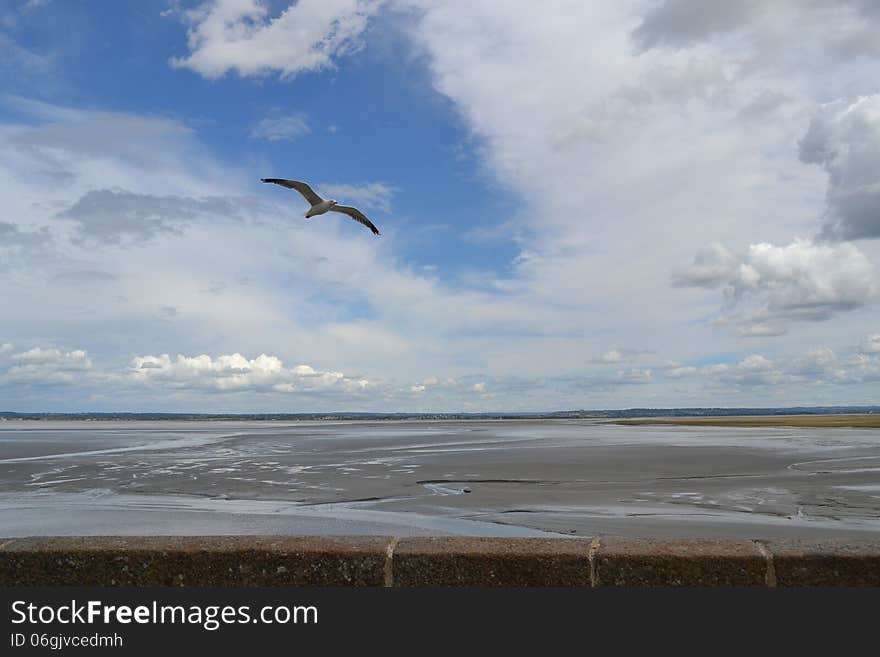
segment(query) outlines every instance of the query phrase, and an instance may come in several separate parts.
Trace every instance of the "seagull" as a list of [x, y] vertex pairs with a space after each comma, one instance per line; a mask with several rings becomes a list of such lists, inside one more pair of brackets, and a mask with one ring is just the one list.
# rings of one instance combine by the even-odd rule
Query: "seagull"
[[324, 200], [306, 183], [300, 181], [276, 178], [262, 178], [261, 181], [265, 183], [273, 183], [299, 192], [311, 205], [310, 209], [303, 215], [308, 219], [314, 216], [323, 214], [329, 211], [343, 213], [370, 229], [377, 237], [380, 233], [378, 229], [363, 213], [354, 207], [338, 205], [337, 201], [332, 199]]

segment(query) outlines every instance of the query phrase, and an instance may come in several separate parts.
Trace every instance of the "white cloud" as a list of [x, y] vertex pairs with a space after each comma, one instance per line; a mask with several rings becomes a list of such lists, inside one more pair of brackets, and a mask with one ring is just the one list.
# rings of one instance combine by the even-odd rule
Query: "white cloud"
[[[869, 398], [872, 353], [840, 356], [833, 376], [806, 356], [817, 345], [854, 344], [880, 317], [875, 301], [878, 240], [863, 240], [857, 250], [832, 241], [791, 240], [793, 235], [816, 235], [837, 170], [849, 191], [870, 187], [872, 159], [822, 157], [815, 166], [798, 159], [797, 147], [813, 120], [829, 127], [820, 143], [856, 151], [855, 118], [872, 125], [862, 105], [845, 121], [825, 106], [837, 98], [842, 109], [877, 93], [876, 12], [865, 2], [733, 3], [727, 7], [696, 7], [693, 2], [552, 3], [538, 13], [533, 2], [388, 0], [387, 6], [409, 10], [396, 17], [436, 90], [456, 109], [494, 190], [511, 194], [510, 216], [470, 216], [474, 233], [486, 235], [502, 219], [505, 230], [494, 232], [519, 252], [513, 261], [466, 279], [439, 263], [414, 262], [390, 216], [383, 240], [368, 241], [342, 216], [306, 224], [288, 198], [278, 201], [256, 181], [252, 167], [220, 162], [205, 149], [193, 127], [166, 118], [58, 107], [20, 99], [3, 103], [23, 120], [0, 124], [0, 196], [16, 247], [4, 249], [0, 294], [16, 312], [4, 315], [0, 331], [14, 344], [80, 344], [106, 372], [120, 372], [134, 354], [271, 354], [284, 363], [308, 362], [319, 374], [341, 370], [371, 382], [369, 398], [310, 397], [309, 408], [486, 408], [609, 407], [638, 401], [717, 401], [715, 386], [725, 386], [723, 401], [766, 402], [765, 391], [749, 394], [748, 378], [781, 381], [771, 387], [800, 403], [815, 399], [811, 381], [850, 381], [846, 401]], [[295, 74], [331, 67], [360, 42], [378, 3], [300, 1], [283, 12], [250, 0], [203, 3], [188, 15], [191, 49], [177, 63], [205, 76]], [[230, 372], [194, 374], [187, 364], [167, 381], [126, 379], [142, 400], [190, 409], [219, 390], [211, 385], [186, 386], [186, 376], [235, 380]], [[393, 179], [381, 188], [341, 181], [332, 195], [387, 210]], [[680, 278], [691, 290], [669, 290], [669, 272], [708, 243], [718, 244]], [[271, 388], [240, 388], [241, 410], [289, 398]], [[727, 363], [718, 354], [758, 353], [787, 327], [789, 335], [755, 361]], [[619, 345], [652, 345], [669, 368], [626, 354]], [[738, 330], [714, 332], [721, 289], [728, 291], [719, 316]], [[702, 372], [704, 362], [727, 366], [713, 378]], [[72, 272], [106, 272], [73, 277], [80, 285], [59, 284]]]
[[251, 137], [273, 141], [291, 141], [311, 132], [304, 114], [298, 113], [285, 116], [264, 118], [257, 123], [250, 132]]
[[648, 369], [632, 369], [628, 370], [623, 370], [616, 373], [612, 382], [624, 384], [647, 384], [653, 382], [654, 378], [652, 370]]
[[780, 327], [791, 321], [812, 321], [829, 319], [839, 313], [858, 309], [876, 300], [878, 289], [877, 271], [871, 260], [851, 244], [823, 244], [797, 238], [791, 244], [780, 246], [764, 243], [752, 244], [743, 255], [735, 256], [719, 245], [698, 253], [691, 267], [673, 276], [674, 284], [712, 288], [723, 287], [728, 307], [722, 318], [722, 322], [746, 325], [742, 329], [743, 335], [773, 336], [783, 332]]
[[27, 351], [11, 355], [11, 365], [2, 375], [2, 379], [5, 384], [60, 385], [72, 385], [81, 381], [92, 369], [92, 363], [86, 352], [82, 350], [63, 351], [56, 348], [44, 348], [36, 347]]
[[[201, 196], [211, 191], [227, 193], [240, 188], [244, 173], [229, 165], [221, 166], [210, 155], [191, 129], [179, 121], [135, 114], [74, 109], [16, 97], [2, 96], [0, 102], [5, 108], [24, 117], [21, 122], [6, 121], [0, 133], [0, 167], [9, 172], [10, 183], [42, 190], [35, 200], [43, 211], [61, 199], [67, 201], [94, 190], [127, 190], [143, 194]], [[17, 207], [7, 207], [7, 216], [11, 216]], [[36, 178], [43, 183], [38, 188]]]
[[673, 378], [680, 378], [685, 377], [692, 376], [698, 373], [698, 368], [691, 366], [683, 366], [679, 367], [673, 368], [667, 372], [667, 376]]
[[867, 336], [861, 343], [859, 349], [864, 354], [880, 354], [880, 333], [875, 333]]
[[284, 392], [341, 390], [347, 392], [356, 392], [366, 389], [371, 383], [365, 378], [350, 378], [339, 372], [328, 371], [320, 372], [307, 365], [285, 367], [281, 359], [263, 354], [250, 360], [236, 353], [231, 355], [221, 355], [216, 358], [206, 355], [192, 357], [178, 355], [173, 360], [169, 355], [135, 357], [129, 366], [130, 377], [133, 382], [176, 389], [202, 390], [206, 389], [225, 392]]
[[623, 362], [628, 359], [620, 349], [612, 349], [596, 359], [597, 362], [608, 364], [613, 364]]
[[618, 347], [607, 351], [600, 356], [593, 358], [593, 362], [601, 364], [616, 364], [632, 362], [638, 359], [643, 355], [653, 353], [649, 350], [638, 349], [626, 347]]
[[5, 34], [0, 33], [0, 55], [2, 59], [2, 67], [14, 67], [20, 71], [25, 71], [31, 74], [40, 74], [48, 72], [54, 66], [54, 60], [51, 56], [35, 52], [22, 46]]
[[270, 17], [268, 7], [259, 0], [210, 0], [185, 13], [185, 17], [190, 26], [188, 37], [189, 55], [171, 60], [175, 66], [189, 68], [207, 78], [219, 78], [232, 69], [242, 76], [261, 75], [275, 71], [286, 77], [331, 66], [334, 59], [360, 48], [358, 39], [366, 28], [369, 17], [377, 10], [379, 3], [372, 0], [300, 0], [275, 17]]
[[880, 357], [875, 354], [858, 354], [852, 357], [842, 357], [826, 346], [810, 350], [800, 356], [772, 359], [760, 354], [752, 354], [735, 363], [716, 363], [699, 367], [689, 366], [670, 371], [667, 376], [679, 379], [691, 378], [700, 380], [708, 385], [745, 389], [760, 387], [785, 391], [791, 386], [855, 386], [880, 380]]
[[387, 213], [391, 211], [391, 200], [397, 190], [392, 186], [378, 182], [359, 184], [322, 183], [316, 186], [327, 197], [333, 197], [345, 204], [360, 204], [367, 208], [377, 208]]
[[700, 373], [711, 379], [724, 384], [753, 386], [770, 385], [778, 385], [795, 381], [795, 377], [785, 372], [773, 361], [759, 354], [753, 354], [734, 364], [720, 364], [705, 366]]

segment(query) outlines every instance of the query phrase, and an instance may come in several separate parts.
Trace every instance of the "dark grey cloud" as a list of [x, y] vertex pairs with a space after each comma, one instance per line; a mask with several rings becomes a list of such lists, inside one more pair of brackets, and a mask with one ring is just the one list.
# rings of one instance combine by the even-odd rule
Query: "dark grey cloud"
[[16, 224], [0, 221], [0, 248], [42, 246], [47, 244], [53, 240], [47, 229], [43, 228], [24, 230]]
[[180, 315], [178, 307], [172, 306], [162, 306], [159, 310], [159, 314], [164, 318], [168, 319], [172, 319]]
[[684, 269], [673, 273], [671, 282], [674, 287], [700, 287], [712, 289], [728, 284], [734, 278], [736, 271], [740, 264], [740, 260], [723, 245], [716, 243], [707, 246], [697, 252], [691, 265]]
[[863, 16], [876, 19], [880, 19], [880, 4], [875, 0], [843, 0], [856, 8]]
[[92, 285], [108, 283], [118, 280], [118, 276], [109, 272], [99, 270], [83, 269], [67, 270], [59, 272], [52, 277], [51, 282], [64, 285]]
[[800, 158], [804, 163], [815, 164], [823, 168], [828, 174], [825, 220], [821, 233], [823, 238], [831, 240], [854, 240], [880, 237], [880, 96], [876, 95], [859, 99], [850, 103], [839, 101], [825, 106], [819, 114], [813, 118], [807, 131], [800, 143]]
[[632, 33], [633, 38], [641, 49], [646, 50], [659, 46], [686, 47], [698, 41], [719, 33], [729, 32], [743, 26], [760, 5], [754, 0], [727, 0], [720, 2], [713, 2], [705, 0], [664, 0], [645, 14], [641, 23]]
[[221, 217], [238, 218], [241, 214], [240, 199], [216, 197], [200, 198], [146, 195], [122, 190], [94, 190], [85, 194], [69, 208], [57, 215], [58, 219], [74, 221], [80, 240], [121, 244], [138, 244], [162, 234], [180, 234], [190, 223], [199, 218]]
[[863, 55], [873, 57], [880, 55], [880, 42], [876, 37], [877, 23], [880, 19], [880, 4], [874, 0], [660, 0], [645, 12], [639, 25], [630, 35], [641, 52], [656, 48], [684, 49], [702, 43], [708, 44], [721, 35], [736, 32], [743, 34], [752, 49], [751, 65], [772, 66], [787, 59], [795, 51], [788, 39], [779, 34], [780, 25], [787, 24], [793, 39], [806, 39], [820, 55], [816, 62], [835, 60], [841, 62]]

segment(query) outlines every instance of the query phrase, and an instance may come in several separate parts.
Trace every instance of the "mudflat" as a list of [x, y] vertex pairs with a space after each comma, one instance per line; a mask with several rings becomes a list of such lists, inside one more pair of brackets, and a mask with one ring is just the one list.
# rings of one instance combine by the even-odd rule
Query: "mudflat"
[[676, 417], [648, 418], [638, 418], [617, 420], [613, 423], [627, 425], [666, 425], [689, 426], [750, 427], [810, 427], [821, 428], [825, 427], [880, 428], [880, 414], [835, 414], [829, 415], [754, 416]]
[[[529, 536], [834, 537], [880, 535], [880, 430], [871, 427], [827, 426], [676, 425], [669, 422], [627, 425], [592, 419], [575, 420], [351, 422], [0, 422], [0, 536], [108, 534], [344, 534]], [[747, 422], [753, 418], [722, 418]]]

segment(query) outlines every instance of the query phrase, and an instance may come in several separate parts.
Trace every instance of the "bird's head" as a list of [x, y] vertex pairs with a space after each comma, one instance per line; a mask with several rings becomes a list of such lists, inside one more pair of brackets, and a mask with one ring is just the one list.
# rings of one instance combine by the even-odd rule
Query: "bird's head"
[[331, 207], [337, 205], [338, 202], [336, 200], [330, 199], [328, 201]]

